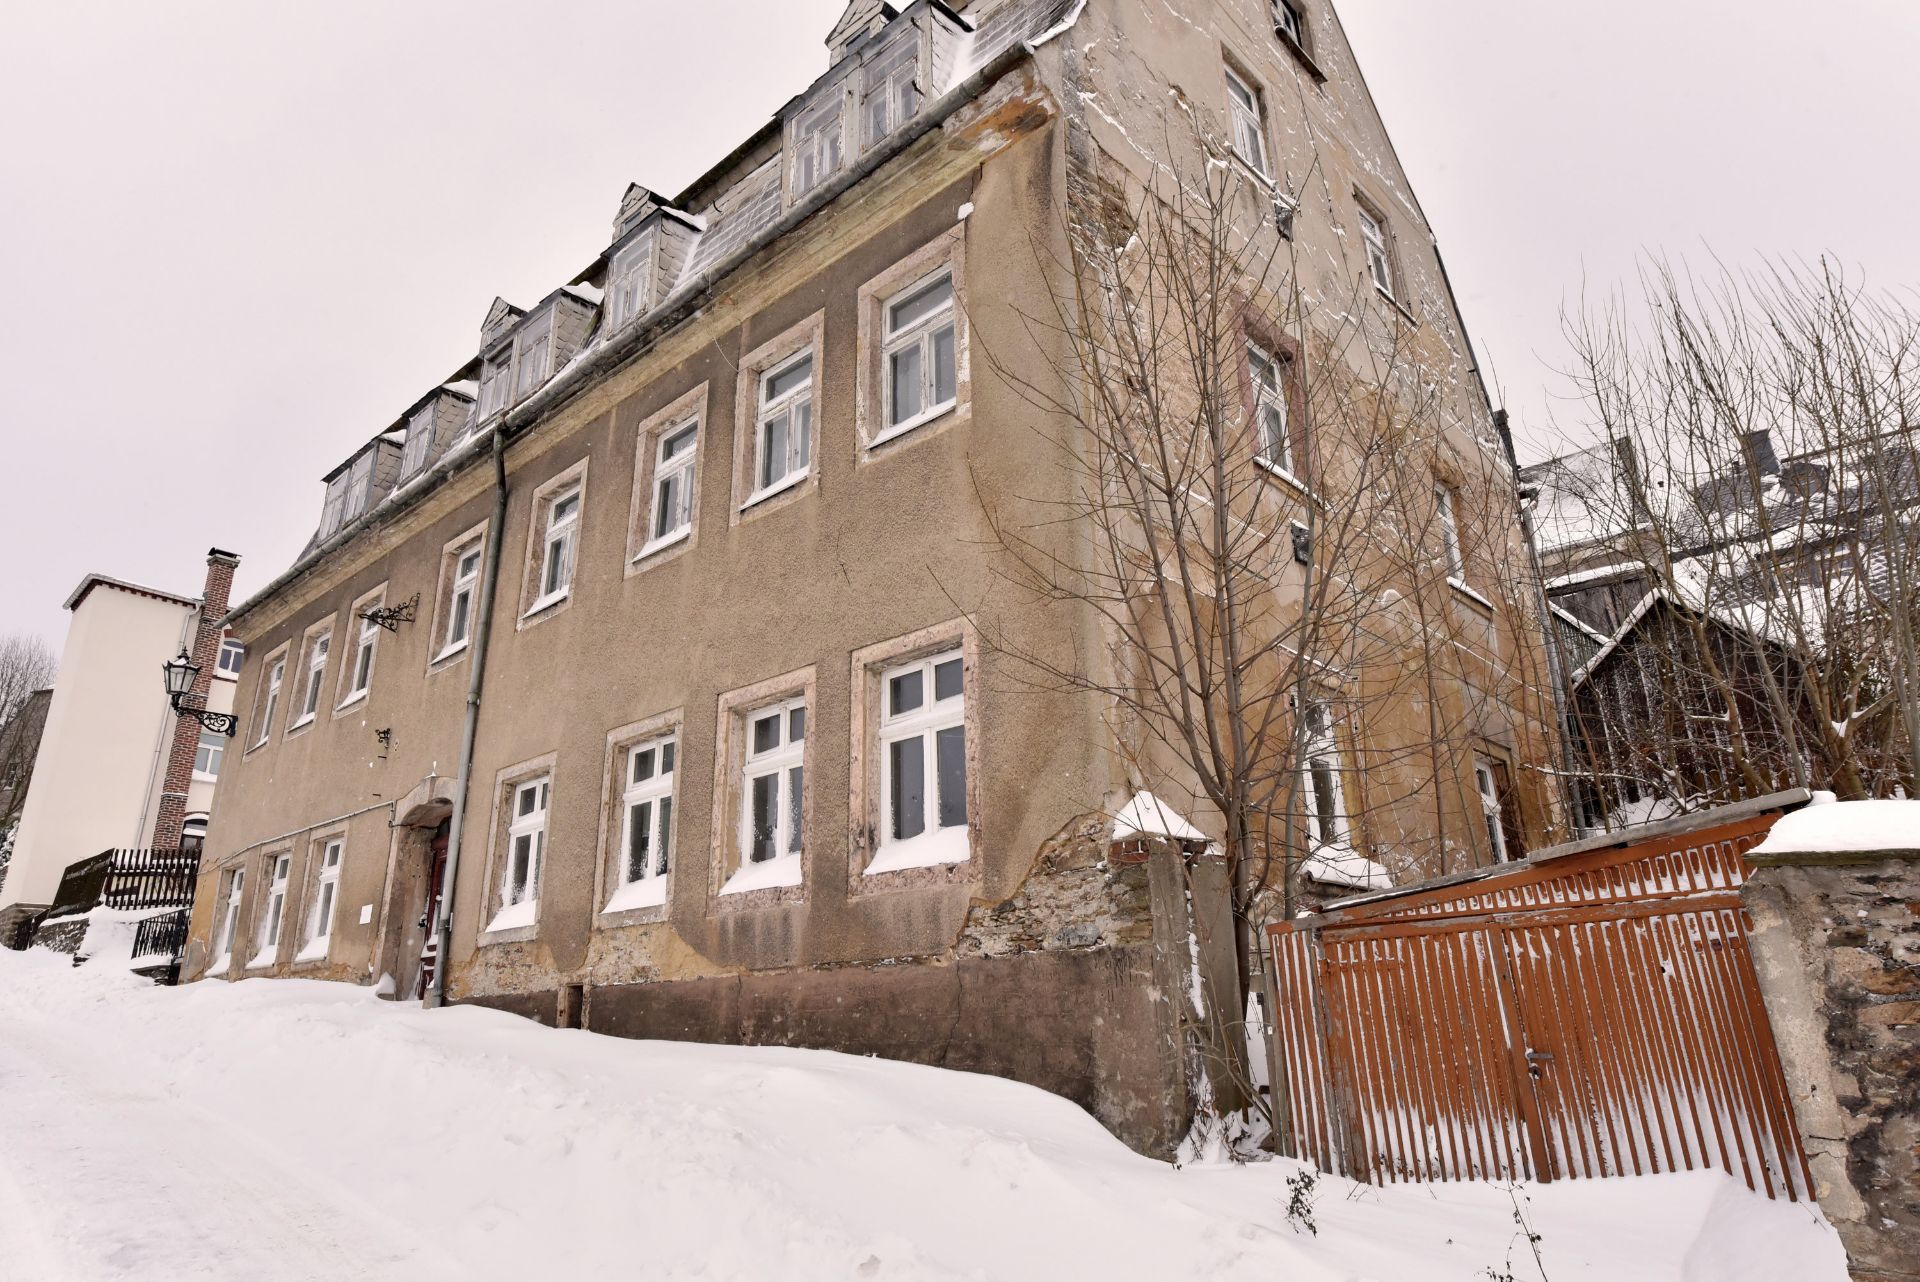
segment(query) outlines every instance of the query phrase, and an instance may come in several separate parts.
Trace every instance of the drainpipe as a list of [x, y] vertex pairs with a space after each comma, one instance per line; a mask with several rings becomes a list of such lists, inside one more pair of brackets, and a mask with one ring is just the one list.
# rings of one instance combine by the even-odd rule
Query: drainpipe
[[492, 624], [493, 610], [502, 556], [508, 492], [504, 459], [504, 423], [494, 429], [492, 444], [495, 485], [494, 502], [472, 654], [461, 751], [449, 827], [447, 857], [442, 876], [439, 908], [435, 923], [436, 945], [434, 979], [422, 1005], [429, 1010], [444, 1005], [446, 978], [450, 963], [451, 929], [468, 796], [471, 784], [478, 719]]

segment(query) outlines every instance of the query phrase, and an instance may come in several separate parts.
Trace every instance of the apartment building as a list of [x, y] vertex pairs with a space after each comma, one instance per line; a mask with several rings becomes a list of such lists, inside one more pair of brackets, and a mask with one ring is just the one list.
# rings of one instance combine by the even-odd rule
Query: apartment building
[[[316, 536], [295, 564], [227, 618], [249, 655], [184, 971], [188, 979], [296, 975], [373, 985], [394, 997], [473, 1002], [620, 1035], [832, 1047], [1014, 1076], [1077, 1099], [1137, 1148], [1167, 1153], [1186, 1128], [1178, 1020], [1144, 871], [1108, 857], [1112, 814], [1148, 786], [1207, 826], [1205, 797], [1120, 743], [1113, 706], [1070, 685], [1041, 684], [994, 639], [1011, 637], [1061, 671], [1115, 662], [1097, 609], [1013, 591], [997, 538], [996, 495], [1040, 505], [1067, 498], [1059, 424], [1034, 395], [1078, 396], [1069, 340], [1031, 319], [1074, 290], [1068, 234], [1094, 189], [1145, 190], [1172, 102], [1187, 104], [1247, 172], [1255, 235], [1297, 245], [1319, 290], [1351, 290], [1420, 363], [1459, 456], [1485, 456], [1492, 418], [1438, 255], [1330, 7], [1319, 0], [1204, 0], [1173, 11], [1140, 0], [854, 1], [828, 36], [828, 69], [761, 130], [672, 200], [636, 183], [620, 199], [609, 244], [531, 307], [495, 301], [473, 352], [328, 474]], [[1465, 621], [1431, 699], [1479, 716], [1473, 769], [1446, 779], [1392, 762], [1411, 782], [1374, 806], [1360, 752], [1332, 719], [1315, 723], [1305, 843], [1327, 845], [1328, 894], [1386, 876], [1516, 856], [1557, 820], [1532, 768], [1553, 756], [1531, 649], [1530, 589], [1490, 550], [1517, 547], [1510, 478], [1502, 468], [1419, 482], [1422, 502], [1471, 483], [1481, 529], [1447, 512], [1445, 613]], [[1277, 477], [1270, 504], [1312, 503], [1296, 478]], [[1384, 719], [1382, 733], [1434, 717], [1425, 705]]]

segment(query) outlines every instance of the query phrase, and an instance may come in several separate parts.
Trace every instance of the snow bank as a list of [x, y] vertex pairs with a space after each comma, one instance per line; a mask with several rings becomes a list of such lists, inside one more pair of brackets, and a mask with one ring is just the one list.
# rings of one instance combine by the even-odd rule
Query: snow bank
[[[1841, 853], [1920, 849], [1920, 801], [1898, 800], [1875, 800], [1828, 804], [1816, 804], [1782, 817], [1754, 853]], [[1816, 800], [1823, 796], [1831, 803], [1831, 794], [1816, 794]]]
[[1291, 1226], [1284, 1212], [1296, 1163], [1174, 1168], [1132, 1154], [1070, 1102], [1000, 1079], [820, 1052], [640, 1042], [546, 1029], [498, 1012], [382, 1003], [363, 988], [279, 979], [155, 989], [117, 971], [68, 967], [65, 957], [0, 953], [0, 1273], [50, 1281], [259, 1277], [367, 1282], [618, 1276], [727, 1282], [1026, 1282], [1483, 1282], [1489, 1268], [1537, 1277], [1514, 1218], [1517, 1198], [1555, 1282], [1845, 1282], [1836, 1239], [1808, 1206], [1769, 1202], [1718, 1174], [1507, 1189], [1463, 1184], [1372, 1189], [1321, 1176], [1314, 1197], [1317, 1236]]
[[1143, 791], [1135, 795], [1115, 817], [1112, 826], [1112, 840], [1121, 841], [1139, 836], [1160, 837], [1180, 841], [1206, 841], [1205, 835], [1179, 814], [1166, 806], [1150, 792]]

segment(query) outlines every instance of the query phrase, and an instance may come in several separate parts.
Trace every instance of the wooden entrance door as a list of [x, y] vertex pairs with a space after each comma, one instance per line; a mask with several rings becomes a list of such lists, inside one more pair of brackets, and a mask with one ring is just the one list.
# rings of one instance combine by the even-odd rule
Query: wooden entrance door
[[442, 821], [434, 830], [429, 847], [428, 870], [418, 924], [423, 934], [416, 998], [423, 998], [431, 987], [438, 960], [438, 920], [443, 900], [444, 880], [449, 844], [450, 822]]

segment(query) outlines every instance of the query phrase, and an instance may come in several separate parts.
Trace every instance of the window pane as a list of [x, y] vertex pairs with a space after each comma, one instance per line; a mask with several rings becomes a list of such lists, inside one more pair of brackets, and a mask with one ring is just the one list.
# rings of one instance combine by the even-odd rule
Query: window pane
[[776, 819], [778, 811], [778, 775], [764, 775], [751, 780], [750, 832], [748, 858], [754, 862], [762, 862], [772, 859], [776, 854]]
[[956, 399], [956, 378], [955, 337], [953, 328], [949, 326], [935, 332], [932, 342], [934, 366], [933, 370], [934, 404], [944, 404]]
[[943, 828], [963, 826], [967, 821], [965, 742], [965, 727], [955, 726], [939, 730], [936, 735], [936, 747], [939, 788], [939, 826]]
[[669, 856], [672, 838], [672, 812], [673, 802], [671, 797], [661, 798], [659, 805], [659, 830], [656, 851], [656, 861], [655, 876], [665, 876], [669, 869]]
[[516, 801], [516, 812], [519, 816], [523, 817], [533, 813], [537, 800], [537, 789], [530, 786], [521, 790]]
[[691, 448], [696, 434], [696, 428], [689, 427], [668, 438], [663, 448], [663, 457], [669, 459], [679, 455]]
[[780, 745], [780, 719], [777, 714], [756, 719], [753, 728], [753, 752], [758, 753], [769, 751]]
[[890, 798], [892, 817], [891, 837], [896, 840], [904, 840], [920, 835], [925, 827], [924, 739], [918, 735], [891, 742], [888, 746], [891, 781]]
[[944, 277], [890, 308], [890, 331], [899, 332], [949, 306], [952, 299], [952, 280]]
[[509, 870], [507, 899], [509, 903], [520, 903], [525, 897], [531, 854], [531, 835], [523, 834], [513, 839]]
[[897, 716], [920, 708], [924, 701], [922, 672], [919, 668], [893, 676], [889, 682], [889, 710], [891, 715]]
[[785, 476], [788, 470], [787, 461], [789, 425], [789, 414], [784, 411], [763, 425], [764, 445], [759, 486], [764, 487]]
[[650, 863], [653, 809], [652, 802], [642, 802], [629, 809], [628, 853], [626, 875], [627, 882], [637, 881], [647, 876]]
[[677, 745], [675, 741], [669, 741], [661, 747], [661, 756], [660, 773], [664, 775], [674, 773], [676, 750]]
[[765, 391], [764, 400], [771, 402], [799, 388], [810, 380], [812, 369], [811, 356], [778, 373], [768, 380]]
[[804, 839], [804, 767], [797, 766], [790, 769], [788, 773], [789, 832], [788, 849], [791, 853], [802, 851]]
[[796, 444], [794, 449], [790, 471], [796, 471], [808, 464], [811, 456], [811, 426], [812, 410], [810, 401], [804, 401], [795, 405], [794, 412]]
[[632, 779], [636, 783], [652, 778], [655, 770], [655, 752], [651, 747], [633, 753], [633, 762]]
[[922, 349], [916, 341], [913, 345], [890, 355], [891, 400], [889, 422], [895, 425], [908, 421], [920, 413], [922, 408]]
[[1312, 800], [1318, 839], [1323, 843], [1334, 843], [1338, 836], [1334, 773], [1330, 762], [1322, 758], [1315, 758], [1309, 763], [1314, 796]]
[[803, 706], [792, 709], [789, 714], [788, 719], [789, 742], [796, 743], [804, 741], [806, 734], [807, 709]]
[[448, 643], [456, 642], [466, 639], [470, 604], [470, 595], [464, 592], [456, 596], [453, 605], [452, 619], [449, 626]]
[[334, 883], [328, 882], [321, 886], [316, 932], [316, 937], [324, 937], [330, 935], [330, 929], [335, 889]]
[[937, 702], [959, 696], [962, 692], [963, 685], [962, 660], [957, 657], [937, 664], [934, 669], [934, 696]]

